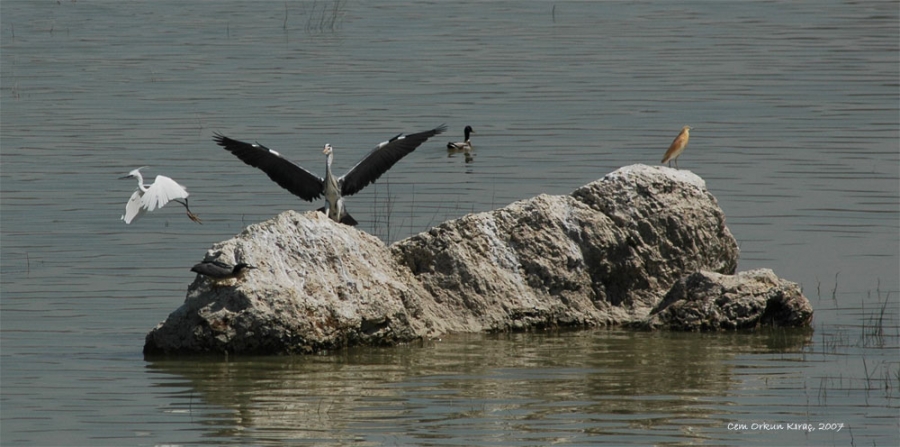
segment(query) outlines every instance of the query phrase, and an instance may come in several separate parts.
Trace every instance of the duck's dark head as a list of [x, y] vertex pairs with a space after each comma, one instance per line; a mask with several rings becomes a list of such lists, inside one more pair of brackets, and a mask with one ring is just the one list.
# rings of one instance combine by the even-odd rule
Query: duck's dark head
[[471, 133], [475, 133], [475, 132], [472, 127], [467, 125], [464, 130], [465, 140], [468, 141]]

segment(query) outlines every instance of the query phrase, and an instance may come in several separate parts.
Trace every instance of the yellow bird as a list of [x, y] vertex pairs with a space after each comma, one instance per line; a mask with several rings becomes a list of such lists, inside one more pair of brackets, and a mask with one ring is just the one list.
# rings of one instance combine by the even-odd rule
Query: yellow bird
[[672, 162], [674, 160], [676, 169], [678, 168], [677, 159], [682, 153], [687, 145], [689, 140], [689, 131], [693, 128], [689, 126], [684, 126], [681, 131], [671, 144], [660, 163], [667, 163], [668, 161], [670, 167]]

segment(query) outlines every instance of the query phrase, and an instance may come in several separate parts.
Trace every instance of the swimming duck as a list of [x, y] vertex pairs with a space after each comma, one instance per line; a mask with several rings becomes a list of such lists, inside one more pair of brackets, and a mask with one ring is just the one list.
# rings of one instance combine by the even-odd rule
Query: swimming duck
[[464, 130], [465, 142], [447, 142], [447, 150], [460, 151], [469, 151], [473, 149], [473, 147], [470, 141], [470, 134], [475, 133], [471, 126], [467, 125]]

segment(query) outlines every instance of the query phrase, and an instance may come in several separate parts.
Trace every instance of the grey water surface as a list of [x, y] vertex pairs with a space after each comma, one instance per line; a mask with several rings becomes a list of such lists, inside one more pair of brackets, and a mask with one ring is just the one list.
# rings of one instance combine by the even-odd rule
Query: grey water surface
[[[7, 445], [833, 445], [898, 445], [900, 413], [900, 21], [896, 2], [661, 2], [152, 1], [2, 1], [0, 14], [0, 444]], [[351, 349], [326, 355], [266, 358], [216, 356], [144, 360], [143, 335], [180, 305], [193, 275], [189, 270], [211, 245], [288, 209], [313, 210], [323, 204], [302, 202], [213, 143], [213, 132], [271, 147], [312, 171], [324, 175], [323, 144], [334, 145], [337, 171], [343, 172], [377, 143], [402, 132], [424, 131], [443, 122], [450, 130], [423, 145], [373, 185], [346, 201], [360, 228], [391, 243], [444, 221], [542, 194], [565, 194], [626, 164], [656, 164], [683, 124], [695, 127], [678, 165], [705, 178], [741, 248], [740, 270], [764, 267], [801, 284], [816, 310], [813, 330], [730, 334], [670, 334], [603, 330], [492, 335], [461, 334], [396, 348]], [[203, 226], [189, 221], [176, 203], [126, 226], [119, 218], [136, 183], [116, 178], [144, 165], [147, 176], [168, 175], [186, 186]], [[445, 142], [460, 140], [466, 124], [475, 128], [473, 157], [446, 153]]]

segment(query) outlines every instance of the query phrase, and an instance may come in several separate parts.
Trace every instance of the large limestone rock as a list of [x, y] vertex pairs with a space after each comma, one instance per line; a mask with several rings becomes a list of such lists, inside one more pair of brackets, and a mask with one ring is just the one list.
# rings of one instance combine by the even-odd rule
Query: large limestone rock
[[[235, 238], [214, 245], [205, 258], [231, 263], [244, 262], [257, 266], [242, 278], [218, 285], [199, 275], [189, 287], [185, 303], [164, 322], [147, 335], [144, 353], [197, 352], [308, 353], [356, 344], [389, 344], [410, 340], [428, 333], [425, 326], [431, 320], [414, 316], [422, 307], [421, 300], [428, 295], [406, 270], [399, 268], [382, 242], [375, 237], [330, 220], [320, 213], [310, 212], [303, 216], [290, 210], [269, 221], [249, 226]], [[439, 320], [430, 323], [438, 331], [444, 330]]]
[[600, 325], [624, 323], [644, 316], [685, 272], [707, 270], [728, 274], [735, 272], [739, 247], [725, 225], [725, 216], [700, 178], [688, 172], [640, 165], [624, 168], [579, 189], [569, 196], [542, 196], [514, 203], [499, 210], [471, 215], [445, 223], [394, 245], [392, 249], [435, 299], [476, 330], [518, 328], [549, 325]]
[[638, 165], [622, 168], [565, 196], [540, 196], [493, 211], [474, 214], [450, 221], [388, 247], [375, 237], [334, 222], [317, 213], [284, 212], [273, 220], [250, 226], [235, 238], [212, 246], [206, 258], [257, 265], [243, 278], [219, 286], [200, 276], [190, 285], [185, 303], [146, 336], [145, 353], [195, 352], [308, 353], [356, 344], [392, 344], [455, 331], [485, 331], [564, 326], [592, 326], [642, 323], [674, 284], [692, 272], [705, 271], [731, 276], [737, 266], [738, 246], [725, 225], [725, 217], [700, 177], [686, 171]]

